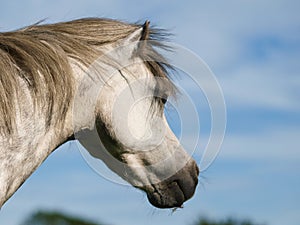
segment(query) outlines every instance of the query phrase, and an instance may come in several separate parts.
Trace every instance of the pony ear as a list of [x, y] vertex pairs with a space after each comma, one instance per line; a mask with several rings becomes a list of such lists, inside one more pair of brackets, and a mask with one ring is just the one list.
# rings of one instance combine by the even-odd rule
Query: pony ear
[[144, 25], [133, 32], [133, 33], [129, 35], [124, 39], [123, 40], [123, 44], [129, 44], [136, 41], [144, 41], [149, 39], [150, 30], [149, 27], [150, 22], [148, 20], [143, 24]]
[[[146, 46], [146, 42], [149, 38], [150, 32], [149, 25], [150, 23], [147, 19], [143, 25], [143, 26], [139, 28], [122, 40], [121, 44], [119, 45], [124, 46], [128, 46], [127, 50], [129, 55], [133, 55], [137, 50], [142, 51], [143, 51]], [[132, 45], [132, 44], [136, 42], [136, 44]]]
[[140, 40], [144, 41], [149, 39], [150, 30], [149, 27], [150, 21], [146, 20], [143, 26], [142, 34]]
[[149, 26], [150, 22], [147, 20], [146, 20], [143, 26], [142, 31], [141, 37], [140, 39], [139, 48], [140, 52], [143, 52], [146, 48], [148, 38], [149, 40], [150, 31]]

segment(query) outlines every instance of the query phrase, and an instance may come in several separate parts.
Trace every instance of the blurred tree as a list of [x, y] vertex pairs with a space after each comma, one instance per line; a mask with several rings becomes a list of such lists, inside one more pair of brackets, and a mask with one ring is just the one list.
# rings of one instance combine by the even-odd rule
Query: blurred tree
[[37, 212], [30, 216], [22, 225], [100, 225], [102, 224], [92, 222], [76, 217], [69, 216], [61, 213], [55, 212]]
[[205, 218], [201, 218], [195, 225], [257, 225], [259, 224], [255, 224], [248, 220], [239, 220], [231, 218], [229, 218], [225, 220], [218, 221]]
[[[76, 217], [66, 215], [61, 213], [55, 212], [37, 212], [32, 215], [23, 223], [20, 225], [102, 225], [100, 224], [89, 221]], [[248, 220], [239, 220], [231, 218], [224, 220], [217, 221], [215, 220], [205, 218], [201, 218], [198, 222], [193, 225], [257, 225], [259, 224], [255, 224]]]

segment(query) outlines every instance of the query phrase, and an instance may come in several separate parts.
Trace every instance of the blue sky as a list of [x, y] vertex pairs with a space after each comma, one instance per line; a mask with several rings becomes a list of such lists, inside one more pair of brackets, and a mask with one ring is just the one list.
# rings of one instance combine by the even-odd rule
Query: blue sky
[[[66, 1], [25, 0], [17, 1], [1, 1], [0, 16], [0, 30], [5, 31], [25, 26], [45, 18], [51, 23], [89, 16], [116, 18], [131, 22], [149, 20], [160, 27], [171, 29], [174, 34], [173, 40], [195, 52], [209, 65], [216, 76], [223, 90], [227, 107], [227, 127], [226, 134], [220, 154], [212, 166], [201, 175], [201, 181], [194, 198], [185, 204], [185, 208], [172, 214], [171, 211], [152, 209], [143, 193], [131, 187], [115, 184], [104, 179], [91, 170], [82, 157], [74, 144], [68, 143], [52, 154], [11, 199], [5, 204], [0, 213], [0, 224], [16, 225], [32, 212], [39, 209], [58, 210], [114, 225], [156, 224], [191, 225], [201, 214], [214, 218], [223, 218], [229, 216], [236, 216], [240, 218], [249, 218], [255, 221], [275, 225], [300, 224], [300, 103], [300, 16], [299, 12], [300, 2], [295, 0], [213, 1], [123, 1], [119, 0], [105, 1], [88, 0]], [[207, 117], [205, 113], [200, 120]]]

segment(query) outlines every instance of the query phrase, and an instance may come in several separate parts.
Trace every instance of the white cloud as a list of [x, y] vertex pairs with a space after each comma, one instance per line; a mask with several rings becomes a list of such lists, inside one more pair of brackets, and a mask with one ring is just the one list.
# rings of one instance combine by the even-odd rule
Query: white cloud
[[251, 134], [236, 135], [238, 134], [230, 134], [226, 136], [220, 153], [220, 157], [224, 159], [239, 160], [249, 161], [254, 160], [260, 160], [268, 162], [284, 162], [286, 166], [290, 162], [295, 162], [300, 160], [300, 150], [299, 152], [300, 140], [299, 142], [300, 133], [299, 129], [295, 129], [284, 127], [272, 127], [275, 129], [259, 133], [250, 135]]
[[174, 27], [174, 31], [177, 35], [177, 40], [191, 49], [206, 60], [213, 67], [225, 66], [233, 63], [241, 57], [241, 52], [243, 49], [247, 39], [260, 36], [269, 35], [288, 38], [294, 38], [297, 24], [300, 19], [297, 7], [300, 4], [296, 1], [246, 1], [242, 1], [230, 0], [232, 1], [205, 2], [201, 1], [187, 2], [183, 2], [176, 4], [170, 6], [170, 10], [173, 10], [173, 14], [167, 13], [160, 15], [165, 26]]
[[284, 64], [280, 69], [275, 61], [264, 66], [256, 65], [246, 65], [231, 72], [231, 74], [225, 74], [220, 80], [225, 96], [226, 101], [229, 106], [246, 108], [249, 107], [253, 107], [275, 109], [286, 111], [293, 110], [300, 110], [299, 100], [299, 95], [296, 91], [300, 84], [300, 78], [297, 73], [289, 74], [287, 66]]

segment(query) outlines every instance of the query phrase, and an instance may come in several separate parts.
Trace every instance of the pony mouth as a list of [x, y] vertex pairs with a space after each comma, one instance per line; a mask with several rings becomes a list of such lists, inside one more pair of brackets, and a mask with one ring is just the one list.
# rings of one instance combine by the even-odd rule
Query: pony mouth
[[150, 185], [141, 189], [145, 191], [147, 195], [148, 201], [155, 207], [164, 209], [165, 208], [179, 208], [183, 206], [184, 202], [191, 198], [194, 194], [198, 183], [198, 178], [199, 172], [198, 168], [191, 171], [184, 168], [178, 172], [174, 175], [167, 179], [159, 183]]
[[158, 208], [173, 208], [182, 207], [183, 203], [188, 199], [185, 195], [183, 191], [177, 182], [171, 182], [173, 183], [167, 185], [167, 187], [163, 189], [158, 188], [160, 189], [155, 188], [154, 191], [148, 192], [147, 193], [147, 197], [149, 202], [154, 206]]

